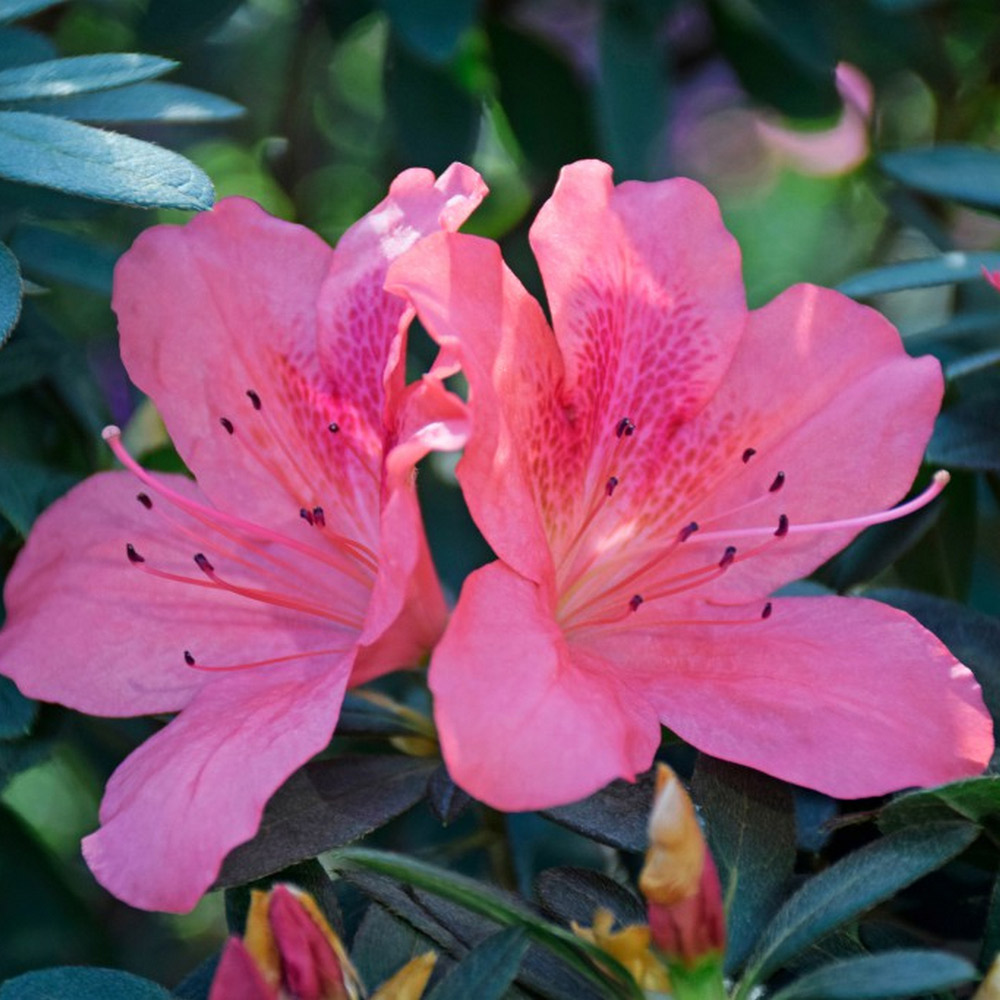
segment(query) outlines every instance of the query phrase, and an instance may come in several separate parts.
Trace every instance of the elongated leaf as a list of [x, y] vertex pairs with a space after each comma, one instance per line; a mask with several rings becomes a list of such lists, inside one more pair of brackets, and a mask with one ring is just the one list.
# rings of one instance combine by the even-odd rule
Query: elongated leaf
[[500, 1000], [516, 977], [520, 964], [529, 944], [528, 934], [523, 927], [510, 927], [486, 939], [476, 947], [428, 994], [426, 1000], [467, 1000], [471, 997], [481, 1000]]
[[609, 910], [621, 926], [646, 923], [645, 906], [630, 889], [606, 875], [590, 869], [570, 867], [545, 869], [539, 876], [535, 888], [544, 912], [567, 924], [574, 921], [583, 926], [591, 926], [598, 908]]
[[796, 851], [795, 817], [791, 792], [787, 785], [747, 768], [699, 755], [692, 782], [692, 795], [705, 820], [709, 846], [719, 869], [727, 913], [726, 968], [730, 972], [738, 968], [747, 957], [765, 924], [778, 908], [793, 870]]
[[64, 0], [1, 0], [0, 5], [0, 24], [8, 23], [18, 19], [27, 17], [47, 8], [66, 1]]
[[17, 229], [11, 242], [12, 249], [16, 252], [25, 271], [37, 280], [63, 282], [105, 295], [110, 294], [113, 268], [119, 253], [112, 248], [66, 233], [40, 226], [22, 226]]
[[995, 269], [1000, 268], [1000, 252], [990, 251], [974, 253], [950, 252], [937, 257], [908, 261], [860, 273], [840, 283], [836, 289], [854, 298], [863, 298], [888, 292], [976, 280], [982, 280], [982, 268]]
[[232, 886], [254, 880], [362, 837], [407, 810], [425, 795], [428, 778], [435, 765], [429, 760], [392, 755], [367, 755], [354, 757], [348, 756], [312, 762], [295, 774], [275, 793], [265, 810], [259, 831], [253, 840], [236, 848], [226, 859], [217, 886]]
[[654, 778], [650, 771], [632, 783], [617, 779], [590, 797], [580, 802], [543, 811], [541, 815], [601, 843], [637, 853], [645, 852], [647, 844], [647, 822], [652, 801]]
[[909, 997], [928, 994], [958, 986], [978, 978], [977, 970], [967, 960], [945, 952], [928, 950], [908, 949], [891, 951], [833, 962], [803, 976], [773, 995], [772, 1000], [872, 1000], [884, 997]]
[[934, 821], [945, 821], [960, 818], [981, 825], [988, 825], [1000, 831], [1000, 776], [988, 775], [962, 780], [931, 789], [924, 789], [902, 794], [889, 803], [879, 812], [879, 828], [890, 831]]
[[210, 207], [214, 199], [212, 184], [202, 170], [181, 156], [146, 142], [72, 122], [28, 112], [0, 112], [0, 176], [11, 180], [53, 188], [66, 193], [141, 207], [168, 207], [184, 209], [204, 209]]
[[[570, 932], [541, 920], [521, 904], [490, 889], [475, 880], [400, 855], [361, 848], [345, 848], [334, 853], [330, 860], [336, 870], [360, 868], [379, 873], [432, 893], [503, 925], [523, 927], [532, 938], [545, 946], [595, 983], [606, 984], [609, 975], [623, 991], [622, 995], [641, 1000], [641, 993], [624, 967], [598, 948], [574, 936]], [[598, 972], [585, 955], [598, 962], [607, 975]]]
[[928, 461], [950, 469], [967, 469], [973, 471], [1000, 471], [1000, 436], [997, 432], [997, 401], [992, 395], [982, 394], [959, 399], [938, 417], [927, 452]]
[[888, 153], [879, 158], [879, 164], [885, 173], [906, 186], [925, 193], [981, 207], [1000, 208], [1000, 152], [970, 146], [943, 145], [931, 148]]
[[5, 244], [0, 243], [0, 348], [4, 345], [20, 317], [23, 292], [23, 286], [18, 261]]
[[749, 963], [740, 991], [742, 997], [756, 983], [765, 979], [808, 945], [954, 858], [975, 840], [979, 832], [975, 825], [964, 823], [936, 823], [896, 832], [851, 854], [809, 881], [785, 903], [765, 930]]
[[946, 365], [944, 369], [945, 376], [949, 381], [964, 377], [984, 370], [988, 368], [1000, 365], [1000, 349], [992, 348], [965, 356]]
[[27, 973], [9, 981], [0, 988], [0, 1000], [111, 1000], [170, 1000], [170, 995], [164, 988], [153, 982], [125, 972], [107, 969], [68, 967]]
[[228, 120], [242, 115], [245, 111], [241, 106], [225, 98], [183, 85], [161, 82], [150, 82], [95, 93], [46, 101], [37, 105], [35, 109], [50, 115], [90, 122], [109, 123], [154, 121], [172, 123], [193, 123]]
[[161, 76], [178, 66], [176, 62], [153, 56], [133, 53], [107, 53], [55, 59], [30, 65], [0, 70], [0, 101], [7, 102], [66, 97], [123, 86]]

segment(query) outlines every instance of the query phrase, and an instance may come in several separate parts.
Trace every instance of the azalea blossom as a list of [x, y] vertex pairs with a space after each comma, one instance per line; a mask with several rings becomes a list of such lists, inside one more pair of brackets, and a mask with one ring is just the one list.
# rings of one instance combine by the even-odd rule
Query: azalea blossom
[[498, 559], [470, 575], [431, 664], [430, 682], [445, 760], [454, 779], [477, 798], [505, 810], [541, 808], [582, 798], [616, 777], [630, 778], [649, 767], [664, 725], [701, 750], [837, 796], [856, 797], [945, 781], [981, 771], [993, 748], [992, 726], [973, 675], [932, 635], [901, 611], [859, 597], [771, 597], [776, 588], [809, 573], [869, 525], [904, 515], [937, 495], [948, 477], [942, 472], [920, 498], [889, 511], [913, 482], [942, 396], [942, 375], [934, 358], [909, 359], [894, 328], [876, 312], [829, 290], [801, 284], [748, 313], [737, 250], [709, 193], [688, 179], [613, 185], [609, 166], [584, 161], [568, 167], [530, 231], [554, 325], [506, 267], [495, 244], [461, 234], [433, 235], [390, 268], [387, 287], [407, 298], [442, 349], [441, 375], [460, 365], [468, 382], [471, 434], [457, 472], [470, 511]]
[[181, 457], [197, 478], [150, 475], [127, 454], [116, 427], [104, 435], [126, 470], [92, 476], [41, 515], [9, 578], [5, 594], [8, 619], [0, 638], [0, 668], [26, 694], [100, 716], [181, 713], [131, 755], [111, 777], [100, 809], [101, 829], [84, 839], [84, 855], [99, 881], [133, 906], [186, 911], [213, 882], [228, 851], [254, 834], [267, 799], [294, 770], [329, 743], [346, 687], [418, 661], [443, 628], [445, 608], [424, 539], [413, 481], [413, 464], [430, 449], [456, 445], [456, 404], [435, 382], [404, 384], [405, 307], [381, 289], [387, 264], [429, 231], [458, 228], [485, 191], [476, 172], [457, 164], [436, 181], [427, 170], [409, 170], [396, 179], [386, 199], [346, 233], [334, 251], [306, 229], [274, 219], [252, 202], [229, 198], [183, 227], [160, 226], [143, 233], [116, 268], [113, 299], [128, 373], [157, 405]]

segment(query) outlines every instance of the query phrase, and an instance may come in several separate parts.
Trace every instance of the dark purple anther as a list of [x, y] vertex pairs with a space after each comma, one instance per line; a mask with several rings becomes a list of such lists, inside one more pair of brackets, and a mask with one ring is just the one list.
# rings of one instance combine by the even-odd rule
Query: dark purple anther
[[785, 480], [785, 474], [783, 471], [779, 471], [772, 482], [768, 489], [769, 492], [774, 493], [778, 491], [783, 487]]
[[699, 530], [698, 522], [692, 521], [681, 529], [678, 536], [679, 542], [684, 542], [690, 538], [695, 532]]
[[328, 426], [329, 432], [335, 434], [339, 433], [340, 429], [339, 424], [335, 422], [331, 422]]
[[726, 547], [723, 555], [718, 565], [720, 569], [727, 569], [733, 562], [737, 552], [737, 548], [731, 545]]
[[194, 666], [196, 661], [194, 657], [189, 650], [184, 650], [183, 654], [185, 663], [189, 666]]
[[622, 438], [624, 436], [632, 436], [636, 429], [635, 425], [631, 419], [627, 417], [623, 417], [617, 424], [615, 433], [618, 438]]
[[312, 513], [313, 520], [316, 526], [325, 527], [325, 516], [323, 508], [319, 506], [313, 508]]
[[745, 464], [749, 462], [752, 457], [756, 454], [756, 448], [748, 447], [743, 451], [742, 456], [742, 462]]
[[144, 557], [137, 552], [132, 543], [127, 543], [126, 548], [127, 557], [130, 562], [134, 564], [144, 563], [145, 561]]
[[246, 393], [252, 404], [254, 409], [258, 411], [261, 409], [261, 400], [258, 394], [253, 389], [248, 389]]
[[137, 501], [147, 510], [152, 509], [153, 503], [148, 494], [141, 492], [136, 497]]
[[789, 526], [789, 520], [787, 515], [783, 513], [779, 517], [778, 527], [774, 533], [774, 537], [783, 538], [788, 534]]
[[230, 419], [221, 416], [220, 421], [221, 425], [226, 431], [229, 435], [234, 435], [234, 426]]
[[629, 600], [629, 607], [632, 612], [637, 611], [639, 607], [644, 601], [643, 596], [636, 594]]
[[214, 573], [214, 567], [203, 553], [198, 553], [194, 555], [194, 560], [199, 569], [206, 573]]
[[619, 479], [615, 476], [610, 476], [606, 483], [606, 496], [611, 497], [619, 484]]
[[299, 514], [301, 518], [311, 525], [315, 524], [314, 523], [314, 516], [312, 512], [306, 508], [302, 507], [304, 508], [300, 508]]
[[773, 609], [772, 604], [769, 600], [764, 606], [761, 613], [761, 619], [764, 620], [768, 619], [771, 615]]

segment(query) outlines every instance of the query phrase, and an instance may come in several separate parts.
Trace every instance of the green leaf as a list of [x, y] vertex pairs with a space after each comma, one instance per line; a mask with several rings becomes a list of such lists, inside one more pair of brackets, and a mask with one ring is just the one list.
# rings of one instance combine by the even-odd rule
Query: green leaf
[[650, 770], [633, 782], [617, 780], [581, 802], [542, 811], [543, 816], [601, 843], [636, 853], [643, 853], [648, 845], [647, 824], [653, 796], [654, 776]]
[[110, 1000], [170, 1000], [170, 994], [162, 987], [155, 983], [126, 972], [108, 969], [69, 967], [49, 969], [25, 974], [9, 981], [0, 988], [0, 1000]]
[[4, 24], [18, 19], [27, 17], [47, 8], [66, 1], [64, 0], [4, 0], [0, 5], [0, 24]]
[[169, 123], [195, 123], [228, 120], [243, 115], [245, 110], [239, 105], [225, 98], [186, 86], [171, 83], [151, 82], [102, 92], [47, 101], [37, 109], [50, 115], [90, 122], [108, 123], [154, 121]]
[[937, 823], [895, 832], [849, 855], [809, 881], [785, 903], [765, 930], [749, 962], [738, 996], [745, 997], [756, 983], [767, 978], [810, 944], [956, 857], [974, 841], [980, 832], [975, 825], [964, 823]]
[[[2, 458], [4, 474], [0, 478], [0, 515], [7, 519], [20, 536], [26, 537], [38, 514], [79, 480], [76, 476], [41, 464], [5, 455]], [[4, 363], [0, 354], [0, 369]]]
[[0, 676], [0, 740], [6, 741], [25, 736], [31, 729], [37, 714], [37, 702], [23, 696], [9, 678]]
[[925, 149], [912, 150], [883, 154], [878, 161], [880, 166], [887, 175], [908, 187], [935, 196], [954, 200], [977, 207], [1000, 208], [1000, 153], [971, 146], [943, 145]]
[[949, 363], [944, 366], [944, 372], [946, 379], [950, 381], [971, 375], [995, 366], [1000, 365], [1000, 348], [992, 348], [967, 355]]
[[63, 282], [104, 295], [110, 295], [113, 269], [119, 255], [117, 250], [71, 234], [41, 226], [25, 225], [17, 228], [11, 241], [11, 246], [26, 273], [40, 282]]
[[902, 794], [883, 807], [878, 816], [879, 828], [889, 832], [909, 826], [915, 826], [936, 821], [946, 821], [960, 818], [982, 826], [989, 826], [1000, 833], [1000, 776], [987, 775], [961, 780], [931, 789], [924, 789]]
[[47, 37], [37, 32], [22, 28], [0, 28], [0, 67], [6, 68], [46, 61], [57, 57], [57, 49]]
[[523, 927], [508, 927], [478, 945], [427, 995], [426, 1000], [467, 1000], [471, 997], [481, 1000], [500, 1000], [516, 977], [520, 964], [529, 944], [528, 934]]
[[619, 180], [632, 179], [651, 180], [661, 175], [663, 166], [657, 161], [662, 155], [665, 134], [668, 127], [669, 82], [666, 59], [661, 49], [649, 43], [656, 33], [662, 14], [636, 1], [604, 4], [599, 36], [600, 76], [594, 92], [607, 156]]
[[21, 275], [17, 259], [6, 245], [0, 242], [0, 348], [4, 345], [20, 318], [23, 290]]
[[242, 0], [150, 0], [144, 7], [144, 12], [137, 25], [137, 33], [140, 39], [162, 51], [164, 47], [180, 47], [192, 41], [203, 39], [215, 26], [220, 24], [236, 10]]
[[[531, 938], [542, 944], [592, 981], [606, 986], [610, 977], [626, 996], [641, 1000], [642, 995], [629, 973], [615, 960], [600, 949], [565, 930], [541, 920], [518, 901], [504, 896], [473, 879], [453, 873], [401, 855], [360, 848], [346, 848], [333, 853], [328, 860], [336, 870], [341, 871], [359, 868], [378, 873], [432, 893], [503, 925], [523, 927]], [[598, 971], [587, 957], [600, 964], [602, 971]]]
[[276, 792], [266, 807], [257, 835], [250, 841], [238, 847], [227, 857], [217, 883], [221, 887], [237, 885], [263, 877], [297, 862], [358, 839], [409, 809], [426, 794], [427, 780], [435, 765], [433, 761], [396, 755], [345, 756], [312, 762], [296, 773]]
[[379, 0], [379, 6], [385, 11], [401, 41], [418, 55], [433, 62], [444, 63], [455, 53], [461, 35], [475, 24], [480, 0]]
[[937, 257], [908, 261], [859, 273], [840, 283], [836, 288], [841, 292], [854, 298], [863, 298], [884, 293], [968, 281], [983, 280], [982, 270], [984, 266], [991, 271], [1000, 267], [1000, 252], [993, 251], [972, 253], [965, 253], [955, 251]]
[[960, 398], [938, 417], [927, 451], [928, 462], [952, 469], [966, 469], [972, 471], [1000, 471], [1000, 437], [997, 433], [997, 401], [991, 395], [986, 393]]
[[807, 974], [772, 995], [772, 1000], [872, 1000], [884, 997], [909, 997], [928, 994], [958, 986], [978, 978], [977, 970], [965, 959], [942, 951], [908, 949], [891, 951], [833, 962]]
[[790, 787], [756, 771], [700, 754], [692, 780], [691, 793], [704, 818], [709, 846], [719, 870], [727, 915], [726, 970], [731, 973], [745, 961], [765, 924], [777, 910], [792, 875], [796, 853], [796, 832], [793, 800]]
[[200, 169], [180, 155], [130, 137], [35, 113], [0, 111], [0, 175], [10, 180], [53, 188], [66, 193], [146, 208], [206, 209], [213, 203], [214, 194], [210, 180]]
[[440, 764], [432, 774], [428, 782], [428, 791], [429, 803], [434, 814], [443, 825], [450, 825], [466, 810], [473, 800], [465, 791], [457, 786], [451, 778], [444, 764]]
[[544, 912], [566, 924], [574, 921], [583, 926], [592, 926], [596, 910], [600, 908], [608, 910], [620, 926], [646, 923], [646, 909], [644, 904], [630, 889], [606, 875], [590, 869], [571, 867], [558, 867], [544, 870], [537, 878], [535, 889]]
[[113, 88], [154, 78], [170, 71], [179, 65], [173, 61], [153, 56], [133, 53], [106, 53], [55, 59], [30, 65], [0, 70], [0, 102], [7, 102], [66, 97]]
[[434, 941], [421, 934], [403, 920], [393, 915], [380, 904], [369, 904], [353, 939], [351, 950], [351, 958], [362, 979], [368, 986], [373, 988], [386, 981], [411, 959], [430, 950], [436, 950]]

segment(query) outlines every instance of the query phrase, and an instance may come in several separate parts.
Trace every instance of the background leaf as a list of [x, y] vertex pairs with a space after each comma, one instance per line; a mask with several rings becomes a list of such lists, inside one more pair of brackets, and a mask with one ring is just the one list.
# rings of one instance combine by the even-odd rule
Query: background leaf
[[468, 1000], [471, 996], [481, 1000], [500, 1000], [516, 977], [522, 959], [529, 945], [528, 935], [523, 927], [510, 927], [488, 938], [477, 946], [426, 995], [426, 1000]]
[[25, 974], [9, 981], [0, 988], [0, 1000], [111, 1000], [169, 1000], [171, 994], [159, 985], [126, 972], [106, 969], [58, 968]]
[[887, 153], [879, 158], [879, 165], [886, 174], [906, 186], [931, 195], [982, 207], [1000, 208], [1000, 153], [970, 146], [939, 145], [932, 148]]
[[71, 97], [80, 94], [104, 90], [155, 78], [176, 68], [176, 62], [153, 56], [131, 53], [113, 53], [88, 56], [61, 58], [25, 66], [0, 70], [0, 102], [13, 102], [38, 99]]

